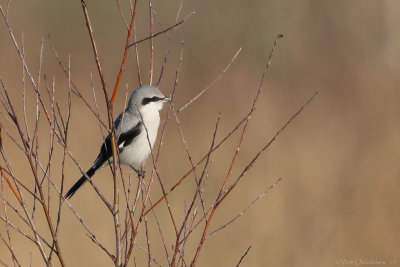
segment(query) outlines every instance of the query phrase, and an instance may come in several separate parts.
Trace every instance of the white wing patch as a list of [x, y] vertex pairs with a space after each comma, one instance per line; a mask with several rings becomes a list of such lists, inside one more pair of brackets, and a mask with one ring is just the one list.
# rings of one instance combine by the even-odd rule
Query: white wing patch
[[119, 149], [121, 149], [124, 145], [125, 141], [123, 141], [123, 142], [119, 144]]

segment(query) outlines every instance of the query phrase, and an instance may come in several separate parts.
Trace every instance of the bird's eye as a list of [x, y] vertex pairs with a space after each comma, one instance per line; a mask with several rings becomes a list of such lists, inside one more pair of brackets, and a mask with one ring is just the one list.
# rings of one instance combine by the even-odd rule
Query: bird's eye
[[142, 105], [144, 105], [148, 104], [152, 102], [156, 102], [162, 99], [162, 98], [156, 96], [152, 97], [144, 98], [142, 101]]

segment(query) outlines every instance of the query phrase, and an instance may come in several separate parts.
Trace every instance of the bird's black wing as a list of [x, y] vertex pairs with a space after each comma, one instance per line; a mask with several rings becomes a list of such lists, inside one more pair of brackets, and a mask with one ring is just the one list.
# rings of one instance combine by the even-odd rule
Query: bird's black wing
[[126, 147], [131, 144], [134, 139], [141, 133], [142, 129], [142, 125], [143, 125], [142, 121], [139, 121], [135, 126], [128, 131], [124, 133], [121, 133], [118, 139], [118, 145], [120, 152]]
[[[112, 155], [111, 136], [109, 135], [106, 139], [101, 148], [99, 155], [96, 160], [92, 167], [91, 167], [86, 174], [90, 179], [95, 173], [103, 164], [105, 162], [110, 159]], [[120, 134], [117, 144], [120, 152], [122, 152], [125, 147], [132, 143], [133, 140], [141, 133], [142, 129], [142, 123], [140, 120], [134, 127], [129, 130], [125, 132]], [[84, 174], [71, 188], [66, 194], [64, 198], [71, 198], [80, 187], [87, 182], [87, 178]], [[119, 120], [116, 121], [116, 126], [118, 126]]]
[[[133, 140], [141, 133], [142, 129], [142, 123], [140, 120], [136, 125], [127, 131], [123, 133], [121, 133], [118, 139], [117, 144], [120, 154], [124, 149], [125, 147], [132, 143]], [[105, 140], [105, 141], [102, 145], [99, 155], [95, 162], [95, 165], [99, 165], [100, 166], [112, 156], [111, 135], [109, 135]]]

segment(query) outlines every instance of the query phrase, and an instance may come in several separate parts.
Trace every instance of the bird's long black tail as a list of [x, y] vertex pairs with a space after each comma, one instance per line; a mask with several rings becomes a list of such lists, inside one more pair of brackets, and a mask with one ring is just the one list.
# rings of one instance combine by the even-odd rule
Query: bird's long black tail
[[[79, 188], [87, 182], [87, 178], [84, 176], [82, 176], [70, 189], [65, 195], [66, 200], [67, 199], [72, 197]], [[88, 170], [86, 174], [89, 178], [93, 176], [98, 169], [99, 167], [95, 165]]]

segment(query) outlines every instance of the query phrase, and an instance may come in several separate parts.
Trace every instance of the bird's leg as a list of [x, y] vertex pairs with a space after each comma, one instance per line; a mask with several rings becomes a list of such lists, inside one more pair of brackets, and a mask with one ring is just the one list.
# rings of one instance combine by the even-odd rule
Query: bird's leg
[[135, 170], [137, 173], [140, 179], [141, 178], [145, 178], [145, 173], [146, 173], [144, 169], [138, 169], [140, 170]]
[[145, 174], [144, 163], [143, 163], [140, 168], [141, 169], [138, 169], [134, 167], [133, 168], [138, 175], [139, 178], [145, 178]]

